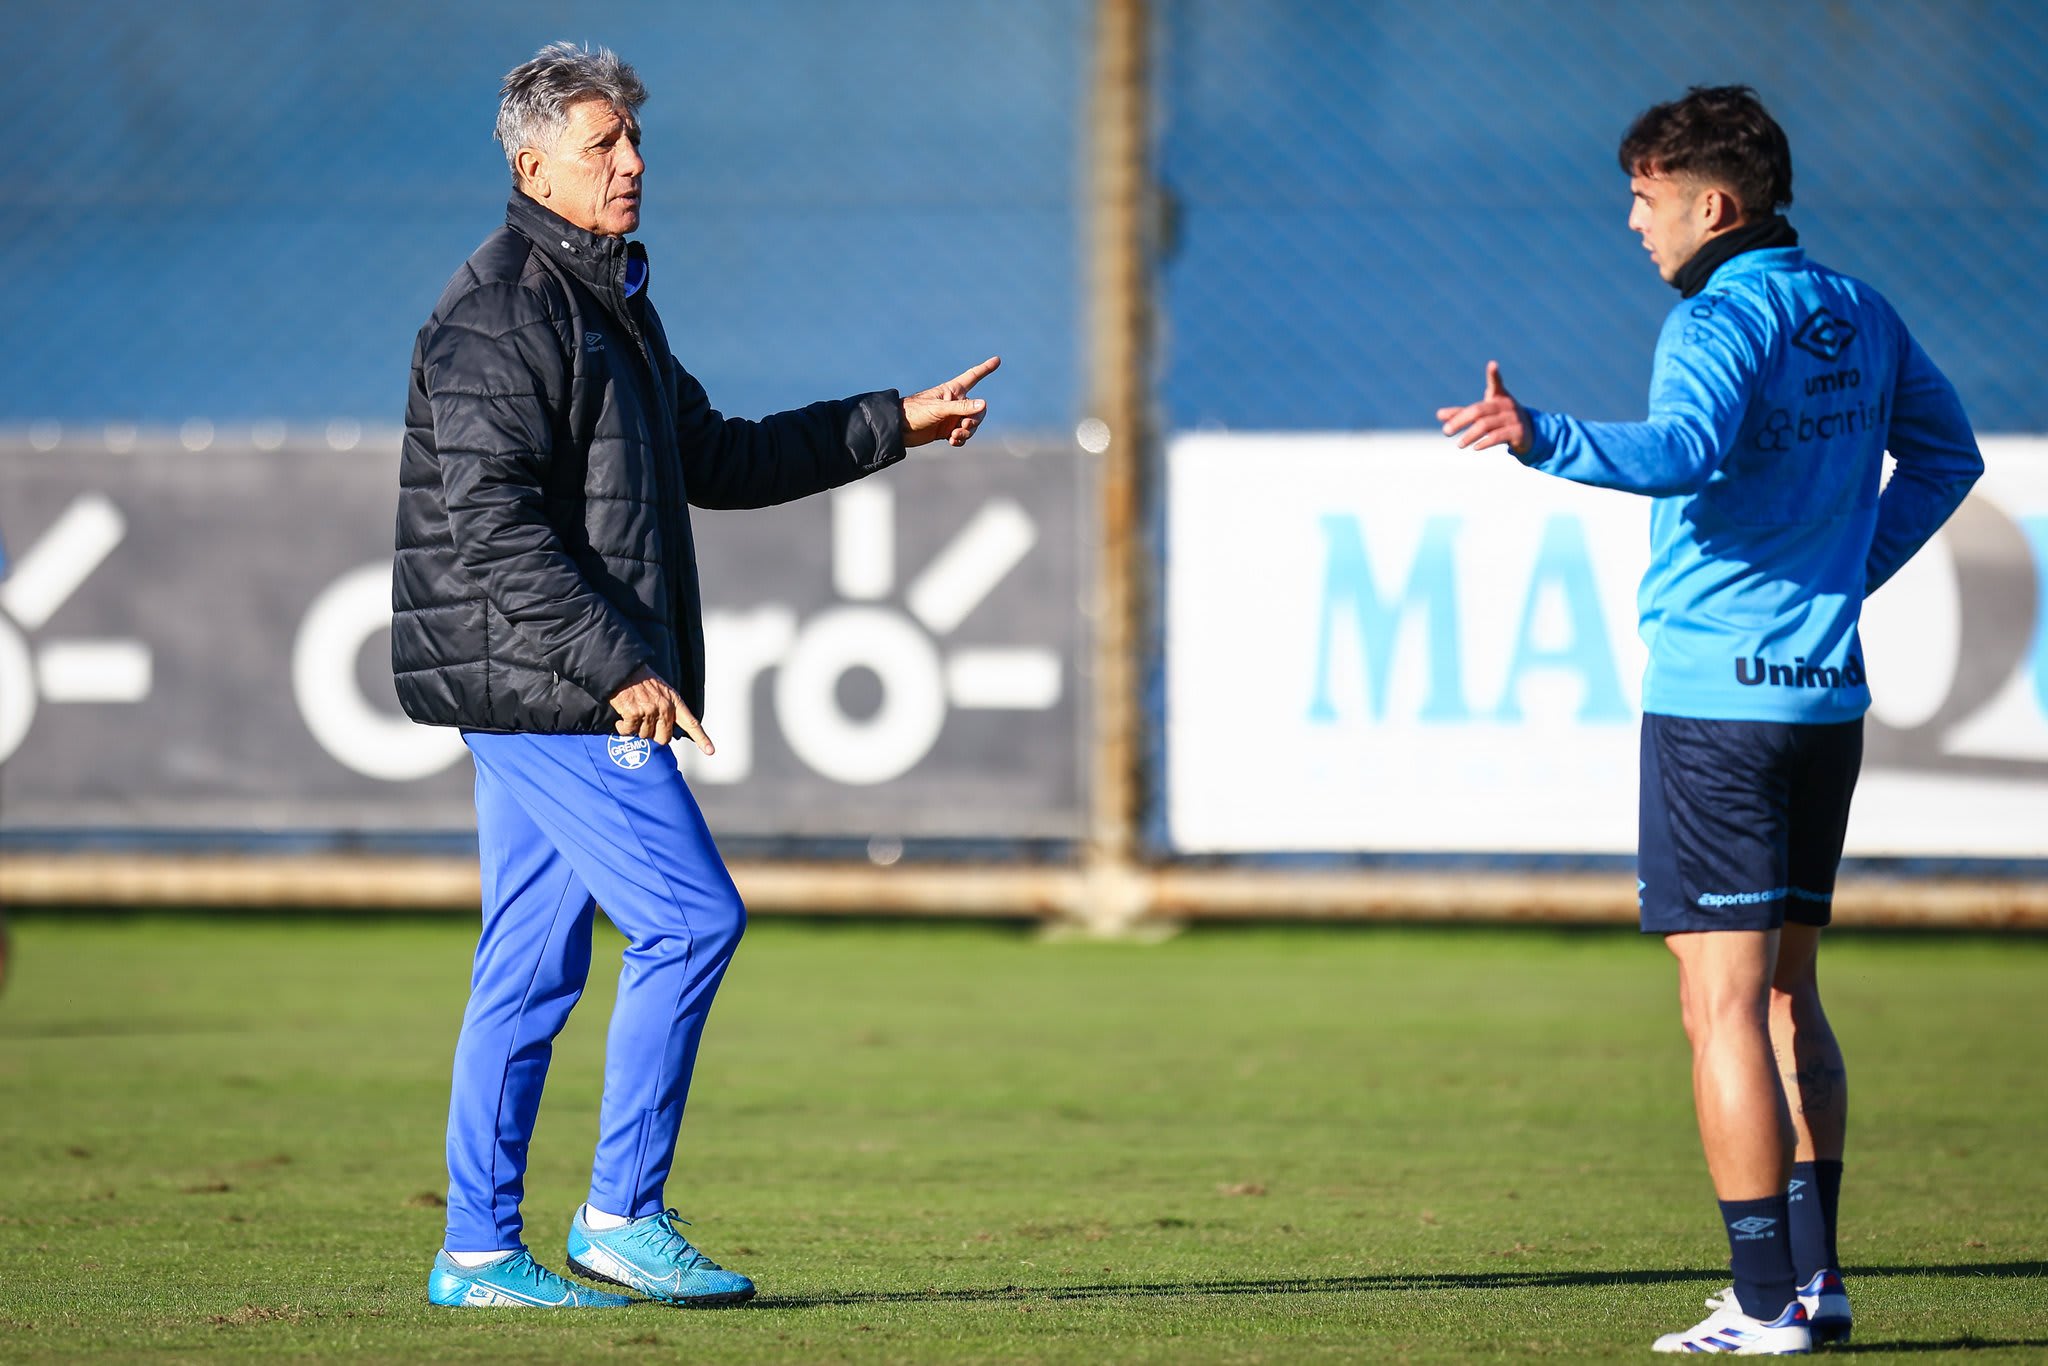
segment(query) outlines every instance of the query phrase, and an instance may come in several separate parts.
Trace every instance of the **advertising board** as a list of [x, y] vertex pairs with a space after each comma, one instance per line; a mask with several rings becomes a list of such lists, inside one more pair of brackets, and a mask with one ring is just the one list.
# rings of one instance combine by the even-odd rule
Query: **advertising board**
[[[321, 438], [93, 430], [88, 439], [34, 432], [0, 443], [0, 531], [10, 562], [0, 586], [0, 821], [8, 830], [461, 831], [470, 827], [470, 768], [456, 732], [413, 725], [398, 710], [389, 670], [390, 568], [397, 443], [339, 423]], [[918, 452], [899, 469], [782, 509], [695, 515], [706, 596], [707, 725], [719, 754], [686, 758], [693, 785], [720, 834], [809, 837], [1066, 839], [1082, 830], [1083, 594], [1092, 555], [1082, 453], [1069, 445], [990, 439], [942, 456]]]
[[[1635, 590], [1647, 560], [1648, 501], [1528, 472], [1502, 453], [1461, 453], [1435, 433], [1300, 435], [1195, 433], [1176, 438], [1167, 454], [1165, 801], [1171, 846], [1186, 853], [1337, 852], [1622, 853], [1634, 848], [1642, 646], [1636, 634]], [[1985, 439], [1987, 475], [1946, 529], [1865, 608], [1864, 643], [1874, 697], [1848, 852], [1871, 856], [2036, 857], [2048, 855], [2048, 573], [2048, 441], [2034, 438]]]

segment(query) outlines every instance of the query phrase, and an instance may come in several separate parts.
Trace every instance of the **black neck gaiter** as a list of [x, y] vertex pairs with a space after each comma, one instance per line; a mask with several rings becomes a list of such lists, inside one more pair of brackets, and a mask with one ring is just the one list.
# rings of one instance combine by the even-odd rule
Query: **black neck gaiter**
[[1783, 216], [1775, 214], [1758, 222], [1743, 225], [1710, 239], [1680, 268], [1670, 283], [1681, 292], [1683, 298], [1690, 299], [1702, 291], [1715, 270], [1736, 255], [1753, 250], [1794, 246], [1799, 242], [1797, 232]]

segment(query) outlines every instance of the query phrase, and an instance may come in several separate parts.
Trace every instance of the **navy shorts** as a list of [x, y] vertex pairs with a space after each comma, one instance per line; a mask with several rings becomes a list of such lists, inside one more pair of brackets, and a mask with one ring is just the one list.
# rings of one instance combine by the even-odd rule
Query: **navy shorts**
[[1862, 720], [1825, 724], [1715, 720], [1647, 714], [1642, 725], [1638, 869], [1640, 914], [1643, 933], [1778, 929], [1786, 922], [1824, 927], [1831, 919], [1831, 902], [1862, 752]]

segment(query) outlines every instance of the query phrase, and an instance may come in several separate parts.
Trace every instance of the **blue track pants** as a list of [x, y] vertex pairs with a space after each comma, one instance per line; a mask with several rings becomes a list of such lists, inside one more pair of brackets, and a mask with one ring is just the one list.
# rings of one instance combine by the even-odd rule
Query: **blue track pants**
[[636, 1217], [660, 1212], [695, 1057], [712, 1000], [744, 928], [745, 911], [671, 751], [650, 742], [600, 736], [468, 733], [475, 769], [484, 912], [469, 1000], [456, 1050], [447, 1143], [450, 1180], [446, 1247], [455, 1251], [519, 1248], [524, 1171], [553, 1042], [584, 988], [590, 963], [593, 912], [598, 903], [628, 941], [608, 1036], [599, 1135], [588, 1202], [607, 1213]]

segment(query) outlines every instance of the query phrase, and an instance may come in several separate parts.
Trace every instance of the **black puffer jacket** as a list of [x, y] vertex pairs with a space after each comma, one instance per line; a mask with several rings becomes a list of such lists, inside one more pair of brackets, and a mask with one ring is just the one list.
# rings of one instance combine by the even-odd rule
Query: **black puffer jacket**
[[488, 238], [451, 281], [415, 343], [402, 458], [394, 584], [393, 662], [400, 702], [414, 721], [495, 731], [602, 733], [618, 719], [607, 702], [644, 664], [663, 677], [702, 715], [704, 667], [700, 597], [688, 507], [739, 508], [775, 505], [841, 485], [903, 458], [900, 402], [893, 390], [815, 404], [756, 422], [725, 418], [711, 408], [701, 385], [674, 361], [645, 284], [627, 296], [628, 262], [645, 263], [640, 244], [589, 234], [516, 192], [503, 228]]

